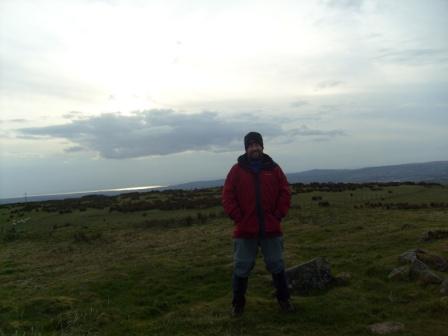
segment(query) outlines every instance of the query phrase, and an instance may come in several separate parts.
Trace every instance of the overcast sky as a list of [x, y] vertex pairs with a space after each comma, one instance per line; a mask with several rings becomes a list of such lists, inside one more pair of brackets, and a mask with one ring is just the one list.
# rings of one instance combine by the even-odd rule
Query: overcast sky
[[444, 160], [448, 160], [448, 0], [360, 1], [355, 0], [277, 1], [140, 1], [98, 0], [42, 1], [0, 0], [0, 198], [39, 194], [148, 185], [166, 185], [190, 181], [223, 178], [244, 149], [242, 139], [247, 132], [255, 130], [263, 133], [266, 151], [288, 173], [317, 168], [358, 168], [368, 166]]

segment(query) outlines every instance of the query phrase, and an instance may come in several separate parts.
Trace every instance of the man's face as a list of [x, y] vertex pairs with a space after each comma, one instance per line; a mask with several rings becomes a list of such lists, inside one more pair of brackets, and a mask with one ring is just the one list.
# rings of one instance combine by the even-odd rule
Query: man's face
[[261, 158], [263, 151], [263, 149], [261, 145], [256, 142], [250, 142], [248, 146], [246, 151], [250, 159], [257, 159]]

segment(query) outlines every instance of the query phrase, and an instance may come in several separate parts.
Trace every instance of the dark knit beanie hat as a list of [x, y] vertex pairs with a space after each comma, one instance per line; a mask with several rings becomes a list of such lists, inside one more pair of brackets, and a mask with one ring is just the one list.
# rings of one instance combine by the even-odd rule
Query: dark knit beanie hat
[[246, 151], [250, 143], [255, 142], [259, 144], [262, 148], [264, 148], [263, 141], [261, 134], [257, 132], [249, 132], [244, 138], [244, 143]]

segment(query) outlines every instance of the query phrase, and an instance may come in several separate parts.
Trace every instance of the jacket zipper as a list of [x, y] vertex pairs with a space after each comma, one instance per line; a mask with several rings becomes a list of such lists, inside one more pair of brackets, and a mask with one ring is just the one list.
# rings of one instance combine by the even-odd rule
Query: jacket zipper
[[255, 188], [256, 204], [256, 208], [259, 225], [259, 237], [264, 239], [265, 235], [265, 220], [261, 203], [260, 181], [259, 177], [259, 173], [254, 173]]

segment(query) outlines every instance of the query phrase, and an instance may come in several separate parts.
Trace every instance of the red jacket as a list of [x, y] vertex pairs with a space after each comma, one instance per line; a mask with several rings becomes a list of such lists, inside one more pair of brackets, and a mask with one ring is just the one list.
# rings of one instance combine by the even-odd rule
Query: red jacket
[[238, 158], [238, 163], [233, 166], [227, 176], [224, 186], [222, 196], [222, 202], [224, 210], [235, 223], [234, 234], [234, 238], [246, 238], [269, 237], [282, 236], [280, 221], [286, 215], [290, 206], [291, 194], [286, 177], [281, 169], [268, 155], [264, 154], [262, 158], [261, 170], [257, 173], [252, 170], [246, 153]]

